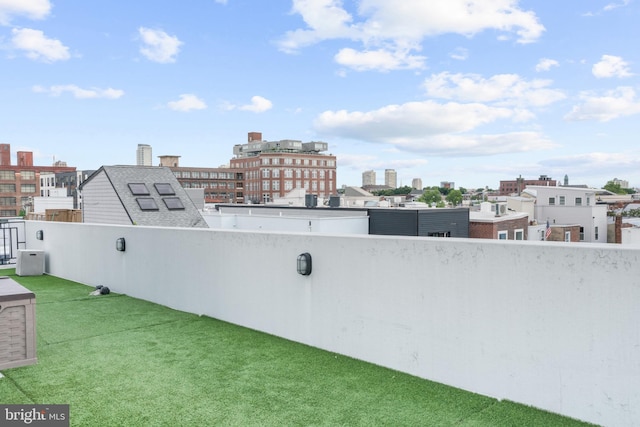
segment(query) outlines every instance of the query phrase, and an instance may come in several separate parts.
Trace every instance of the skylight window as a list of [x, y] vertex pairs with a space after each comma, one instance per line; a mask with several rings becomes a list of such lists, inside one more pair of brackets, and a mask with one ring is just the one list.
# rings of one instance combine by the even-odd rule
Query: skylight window
[[149, 197], [150, 198], [137, 198], [136, 200], [141, 210], [146, 211], [155, 211], [159, 210], [159, 209], [154, 199]]
[[132, 194], [137, 196], [140, 195], [150, 195], [149, 191], [144, 183], [129, 183], [128, 185]]
[[155, 183], [154, 186], [159, 194], [164, 196], [165, 195], [175, 195], [175, 192], [170, 183]]
[[169, 210], [184, 210], [185, 208], [180, 198], [176, 197], [165, 197], [167, 198], [163, 198], [163, 200], [166, 206]]

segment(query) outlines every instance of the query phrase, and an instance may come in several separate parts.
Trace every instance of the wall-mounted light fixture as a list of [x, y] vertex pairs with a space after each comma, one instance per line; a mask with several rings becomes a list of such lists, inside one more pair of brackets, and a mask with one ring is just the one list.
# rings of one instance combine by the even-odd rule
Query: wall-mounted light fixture
[[36, 233], [36, 239], [39, 240], [43, 240], [43, 230], [37, 230]]
[[310, 253], [301, 253], [297, 258], [297, 272], [302, 275], [310, 275], [312, 271], [312, 259]]
[[125, 251], [125, 238], [123, 237], [116, 239], [116, 250], [119, 251]]

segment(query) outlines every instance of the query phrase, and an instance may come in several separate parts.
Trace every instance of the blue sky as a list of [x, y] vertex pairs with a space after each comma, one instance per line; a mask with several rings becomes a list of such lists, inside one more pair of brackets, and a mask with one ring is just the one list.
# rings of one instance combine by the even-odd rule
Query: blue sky
[[452, 180], [457, 186], [497, 188], [500, 180], [547, 175], [561, 181], [566, 173], [571, 183], [600, 187], [613, 178], [626, 179], [632, 187], [640, 187], [640, 48], [640, 0], [552, 0], [524, 1], [502, 0], [268, 0], [106, 1], [0, 0], [0, 143], [10, 143], [13, 151], [33, 151], [35, 164], [44, 165], [60, 159], [79, 169], [96, 169], [102, 165], [134, 164], [137, 143], [151, 144], [155, 163], [158, 155], [179, 155], [181, 166], [214, 167], [229, 163], [234, 144], [245, 143], [248, 131], [262, 132], [265, 140], [293, 139], [326, 142], [338, 161], [338, 185], [361, 185], [362, 171], [374, 169], [381, 184], [387, 167], [398, 171], [398, 185], [410, 185], [412, 178], [421, 178], [425, 187]]

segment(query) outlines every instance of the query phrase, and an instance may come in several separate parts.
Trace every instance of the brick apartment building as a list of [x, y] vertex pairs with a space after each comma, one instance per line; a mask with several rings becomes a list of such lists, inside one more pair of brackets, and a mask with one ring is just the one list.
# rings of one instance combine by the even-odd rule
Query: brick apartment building
[[20, 215], [21, 212], [31, 208], [33, 201], [33, 197], [40, 196], [40, 173], [50, 173], [75, 172], [76, 167], [67, 167], [64, 162], [58, 162], [51, 166], [33, 166], [33, 152], [22, 151], [16, 152], [17, 160], [16, 165], [12, 165], [10, 144], [0, 144], [0, 217], [12, 217]]
[[248, 144], [239, 144], [234, 146], [233, 152], [235, 157], [230, 160], [231, 169], [242, 171], [244, 176], [244, 202], [261, 203], [269, 202], [282, 197], [292, 190], [304, 188], [308, 194], [316, 195], [321, 198], [326, 198], [336, 193], [336, 156], [322, 153], [328, 149], [328, 144], [324, 142], [304, 142], [297, 140], [263, 141], [261, 132], [248, 132]]
[[183, 167], [179, 166], [179, 156], [171, 155], [159, 156], [160, 162], [160, 166], [164, 166], [170, 168], [183, 188], [200, 188], [204, 189], [205, 203], [243, 203], [244, 199], [244, 171], [234, 168], [223, 168]]
[[500, 196], [504, 196], [515, 195], [519, 196], [524, 189], [528, 186], [532, 185], [541, 186], [551, 186], [555, 187], [557, 185], [556, 181], [545, 175], [539, 175], [541, 176], [537, 179], [528, 180], [521, 177], [521, 176], [514, 180], [508, 180], [500, 181], [499, 194]]

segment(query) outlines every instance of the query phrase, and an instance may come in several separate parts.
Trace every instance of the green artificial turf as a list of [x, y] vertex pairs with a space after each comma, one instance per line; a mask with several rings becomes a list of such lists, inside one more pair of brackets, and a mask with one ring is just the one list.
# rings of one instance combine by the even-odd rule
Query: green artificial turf
[[17, 277], [13, 269], [2, 272], [36, 293], [37, 347], [38, 364], [6, 370], [0, 382], [0, 403], [69, 404], [71, 425], [82, 426], [418, 426], [577, 426], [587, 424], [522, 405], [481, 396], [209, 318], [185, 313], [122, 295], [89, 296], [90, 287], [50, 276]]

